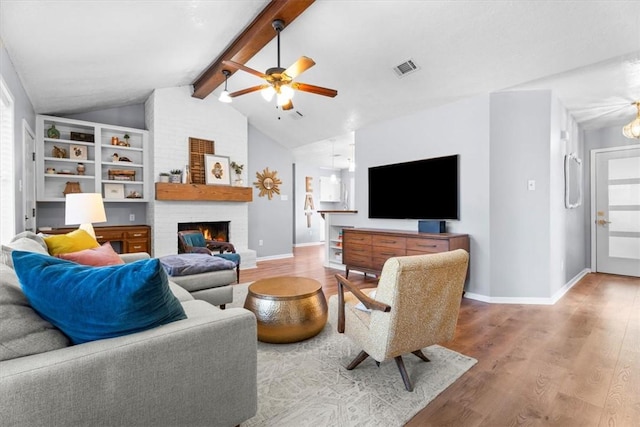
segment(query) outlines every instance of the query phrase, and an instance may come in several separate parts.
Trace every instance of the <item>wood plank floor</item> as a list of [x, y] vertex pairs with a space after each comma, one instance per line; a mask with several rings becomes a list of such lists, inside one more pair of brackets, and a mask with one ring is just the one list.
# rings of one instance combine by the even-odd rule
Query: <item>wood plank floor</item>
[[[640, 426], [640, 279], [603, 274], [589, 274], [578, 283], [554, 306], [489, 304], [463, 298], [455, 340], [441, 345], [479, 360], [476, 365], [415, 416], [406, 426], [414, 426]], [[323, 267], [323, 246], [295, 248], [293, 258], [258, 262], [258, 268], [241, 271], [241, 283], [281, 275], [310, 277], [320, 281], [327, 296], [336, 294], [337, 287], [334, 275], [340, 271]], [[375, 287], [375, 279], [352, 273], [349, 278], [361, 288]]]

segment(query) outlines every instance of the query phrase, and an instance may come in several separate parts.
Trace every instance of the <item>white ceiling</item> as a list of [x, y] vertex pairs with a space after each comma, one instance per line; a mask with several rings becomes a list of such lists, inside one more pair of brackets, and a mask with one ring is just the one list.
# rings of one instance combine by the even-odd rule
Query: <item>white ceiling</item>
[[[374, 122], [489, 92], [516, 89], [553, 89], [562, 102], [585, 128], [620, 125], [631, 120], [635, 111], [630, 102], [640, 98], [640, 1], [394, 1], [318, 0], [281, 33], [281, 65], [285, 68], [303, 55], [313, 58], [317, 64], [295, 80], [339, 90], [336, 99], [299, 92], [294, 97], [295, 110], [286, 113], [265, 102], [257, 92], [236, 98], [230, 106], [245, 115], [254, 127], [294, 151], [294, 155], [324, 160], [324, 164], [344, 167], [351, 154], [353, 131]], [[154, 88], [190, 85], [260, 11], [268, 1], [211, 0], [207, 1], [98, 1], [25, 1], [1, 0], [0, 5], [0, 35], [37, 113], [62, 115], [144, 102]], [[245, 65], [263, 71], [276, 65], [275, 39]], [[258, 78], [238, 70], [228, 81], [230, 92], [262, 83]], [[421, 70], [398, 79], [393, 67], [411, 58]]]

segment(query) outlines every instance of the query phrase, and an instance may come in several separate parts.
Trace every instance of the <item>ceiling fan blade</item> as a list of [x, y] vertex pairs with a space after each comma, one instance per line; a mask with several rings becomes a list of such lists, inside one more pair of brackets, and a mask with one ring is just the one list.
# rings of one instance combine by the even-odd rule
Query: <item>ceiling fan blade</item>
[[223, 64], [234, 68], [242, 70], [246, 72], [254, 75], [261, 78], [265, 79], [269, 76], [261, 72], [251, 68], [245, 66], [245, 65], [230, 60], [226, 60], [221, 62], [223, 63]]
[[260, 90], [270, 86], [270, 85], [266, 84], [262, 84], [262, 85], [255, 86], [243, 89], [229, 94], [229, 96], [233, 98], [234, 97], [240, 96], [246, 94]]
[[300, 83], [296, 82], [291, 84], [294, 89], [315, 94], [331, 97], [335, 97], [338, 93], [337, 90], [321, 87], [304, 83]]
[[284, 104], [281, 108], [286, 111], [286, 110], [290, 110], [293, 109], [293, 104], [291, 100], [289, 100], [288, 103]]
[[315, 63], [312, 59], [305, 56], [302, 56], [293, 64], [283, 72], [292, 79], [294, 79], [299, 75], [308, 69], [315, 65]]

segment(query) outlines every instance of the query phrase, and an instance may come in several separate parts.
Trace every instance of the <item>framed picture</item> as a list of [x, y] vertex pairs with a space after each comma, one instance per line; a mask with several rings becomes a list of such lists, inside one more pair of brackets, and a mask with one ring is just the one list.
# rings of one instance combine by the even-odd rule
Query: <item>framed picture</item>
[[125, 199], [124, 188], [124, 184], [116, 184], [104, 183], [104, 199]]
[[76, 145], [70, 145], [70, 156], [69, 158], [73, 160], [87, 160], [87, 148], [86, 146]]
[[225, 156], [213, 155], [205, 154], [205, 161], [206, 183], [208, 185], [231, 185], [230, 172], [230, 162], [229, 157]]

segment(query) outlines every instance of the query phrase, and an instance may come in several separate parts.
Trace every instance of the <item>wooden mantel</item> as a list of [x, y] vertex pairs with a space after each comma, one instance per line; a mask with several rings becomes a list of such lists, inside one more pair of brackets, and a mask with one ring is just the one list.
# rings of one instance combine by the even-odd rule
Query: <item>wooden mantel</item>
[[156, 182], [155, 185], [155, 199], [169, 201], [219, 201], [242, 202], [252, 202], [253, 189], [250, 187], [240, 187], [221, 185], [188, 184], [162, 183]]

